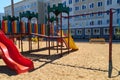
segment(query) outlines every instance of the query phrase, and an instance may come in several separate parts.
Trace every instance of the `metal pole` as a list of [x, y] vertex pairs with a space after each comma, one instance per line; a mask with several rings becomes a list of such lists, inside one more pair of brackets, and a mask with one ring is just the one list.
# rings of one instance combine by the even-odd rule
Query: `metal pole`
[[[39, 49], [39, 36], [37, 36], [38, 42], [38, 51]], [[38, 17], [37, 19], [37, 25], [36, 23], [37, 27], [39, 26], [38, 23]], [[38, 33], [36, 34], [39, 34], [39, 30], [38, 28]]]
[[[51, 23], [52, 29], [52, 36], [54, 36], [54, 22]], [[53, 48], [54, 46], [54, 39], [52, 42]]]
[[19, 49], [20, 47], [20, 38], [18, 41]]
[[61, 34], [60, 32], [61, 36], [61, 40], [60, 38], [61, 42], [61, 57], [62, 55], [62, 48], [63, 44], [62, 37], [62, 12], [60, 15], [60, 20], [61, 32], [60, 30]]
[[12, 17], [14, 16], [14, 0], [11, 0], [11, 5]]
[[30, 28], [30, 20], [28, 20], [28, 30], [29, 42], [29, 53], [32, 49], [32, 47], [30, 46], [32, 46], [31, 42], [31, 38], [30, 31], [31, 33]]
[[22, 25], [23, 25], [21, 21], [21, 18], [20, 20], [20, 26], [21, 26], [20, 30], [20, 34], [21, 46], [21, 52], [23, 52], [23, 46], [22, 35], [23, 34], [22, 31]]
[[68, 15], [68, 55], [69, 53], [70, 42], [70, 36], [69, 33], [70, 35], [70, 30], [69, 19], [69, 12]]
[[49, 51], [49, 57], [50, 55], [50, 20], [49, 22], [50, 16], [48, 12], [48, 40], [49, 46], [48, 49], [49, 47], [48, 53]]
[[112, 72], [112, 67], [113, 69], [112, 64], [112, 32], [113, 30], [112, 25], [113, 21], [112, 23], [113, 17], [113, 13], [111, 8], [110, 11], [110, 17], [109, 15], [110, 19], [109, 30], [109, 66], [108, 73], [108, 77], [111, 78]]
[[[12, 18], [14, 15], [14, 0], [11, 0], [11, 6]], [[14, 37], [14, 33], [12, 29], [12, 37], [13, 35], [12, 39], [13, 37], [13, 41], [16, 45], [16, 41]], [[12, 23], [13, 25], [13, 20]]]
[[[56, 25], [57, 29], [56, 34], [58, 33], [58, 16], [56, 16]], [[58, 39], [56, 40], [57, 46], [57, 54], [58, 52], [58, 47], [59, 43], [58, 45]]]

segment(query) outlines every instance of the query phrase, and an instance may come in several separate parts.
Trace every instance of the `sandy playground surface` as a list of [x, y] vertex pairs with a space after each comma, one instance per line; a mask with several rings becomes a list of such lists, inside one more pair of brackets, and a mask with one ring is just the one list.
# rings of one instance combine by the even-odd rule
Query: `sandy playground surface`
[[[0, 61], [0, 80], [116, 80], [120, 80], [120, 43], [114, 43], [113, 46], [113, 69], [112, 78], [110, 79], [108, 77], [108, 59], [109, 47], [108, 43], [103, 44], [95, 43], [89, 44], [91, 43], [85, 42], [76, 42], [76, 44], [79, 48], [79, 50], [77, 51], [71, 51], [70, 54], [67, 54], [64, 50], [63, 53], [63, 57], [60, 57], [59, 53], [55, 53], [58, 51], [52, 49], [51, 52], [51, 56], [48, 56], [48, 51], [47, 49], [36, 51], [34, 51], [30, 53], [23, 53], [23, 55], [27, 57], [32, 59], [34, 63], [35, 69], [35, 70], [18, 75], [16, 75], [15, 71], [10, 70], [5, 64], [1, 58]], [[27, 50], [28, 50], [28, 42], [24, 42], [24, 51]], [[45, 42], [41, 42], [40, 44], [40, 48], [42, 48], [46, 45]], [[37, 49], [37, 45], [36, 43], [32, 43], [33, 45], [32, 49]]]

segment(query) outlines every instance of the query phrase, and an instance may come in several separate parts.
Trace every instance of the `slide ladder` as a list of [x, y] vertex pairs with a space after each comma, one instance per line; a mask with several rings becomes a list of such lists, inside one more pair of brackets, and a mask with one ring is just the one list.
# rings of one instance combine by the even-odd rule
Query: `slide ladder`
[[[72, 37], [70, 36], [72, 35], [69, 35], [69, 39], [67, 38], [63, 38], [62, 42], [63, 41], [65, 44], [67, 48], [68, 46], [68, 39], [69, 41], [69, 48], [73, 50], [78, 50], [78, 48], [75, 43]], [[61, 31], [57, 34], [60, 36], [60, 32], [62, 32], [62, 37], [66, 37], [65, 36], [63, 31]], [[60, 39], [59, 41], [61, 41]]]

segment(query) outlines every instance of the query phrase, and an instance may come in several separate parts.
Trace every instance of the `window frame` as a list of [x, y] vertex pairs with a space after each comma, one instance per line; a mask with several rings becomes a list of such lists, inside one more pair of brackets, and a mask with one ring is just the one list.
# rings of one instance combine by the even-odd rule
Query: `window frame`
[[79, 1], [80, 0], [75, 0], [75, 3], [78, 3]]
[[100, 28], [93, 28], [93, 35], [100, 35]]
[[69, 0], [69, 4], [72, 4], [72, 0]]
[[[109, 35], [109, 28], [103, 28], [103, 34], [105, 35]], [[107, 31], [108, 32], [105, 31], [106, 29]]]
[[103, 2], [102, 1], [98, 1], [97, 7], [98, 5], [98, 7], [102, 7], [103, 6]]
[[112, 0], [107, 0], [107, 5], [112, 5]]
[[85, 35], [91, 35], [91, 29], [87, 28], [89, 29], [85, 29]]
[[79, 6], [75, 6], [75, 11], [78, 11], [80, 9]]
[[94, 3], [93, 2], [89, 4], [89, 8], [92, 9], [94, 8]]
[[[76, 29], [76, 35], [82, 35], [83, 31], [82, 29]], [[78, 31], [79, 31], [79, 32], [78, 33]]]
[[83, 11], [84, 10], [88, 7], [86, 6], [88, 5], [84, 4], [81, 6]]

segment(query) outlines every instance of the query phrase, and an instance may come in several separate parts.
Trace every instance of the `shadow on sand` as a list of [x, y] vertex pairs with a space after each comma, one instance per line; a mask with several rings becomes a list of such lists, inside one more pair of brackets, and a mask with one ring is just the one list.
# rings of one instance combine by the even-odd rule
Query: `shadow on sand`
[[[102, 70], [104, 69], [90, 67], [84, 66], [78, 66], [67, 64], [63, 64], [54, 62], [54, 61], [63, 57], [67, 55], [68, 55], [68, 52], [68, 51], [64, 52], [63, 52], [61, 57], [61, 54], [49, 55], [37, 54], [33, 54], [25, 52], [24, 51], [23, 55], [29, 57], [34, 61], [44, 62], [45, 63], [41, 65], [33, 70], [34, 71], [40, 68], [46, 66], [44, 65], [50, 64], [64, 66], [76, 68], [90, 70], [104, 72], [108, 73], [108, 70]], [[119, 73], [117, 74], [116, 75], [111, 77], [112, 78], [118, 77], [120, 75], [120, 71], [116, 71]], [[33, 52], [37, 52], [45, 50], [49, 50], [47, 49], [42, 49], [38, 50], [31, 51]], [[76, 51], [72, 50], [69, 52], [69, 53], [70, 54]], [[39, 60], [41, 59], [48, 59], [46, 60]], [[51, 49], [52, 49], [52, 48], [51, 47]], [[47, 60], [48, 60], [48, 61], [47, 62]]]
[[[47, 55], [41, 54], [33, 54], [31, 53], [36, 52], [48, 50], [48, 48], [41, 48], [43, 49], [29, 51], [23, 52], [22, 51], [22, 55], [30, 58], [34, 61], [36, 61], [40, 59], [46, 59], [51, 61], [49, 62], [44, 62], [46, 63], [33, 70], [32, 71], [36, 70], [40, 68], [49, 63], [51, 63], [55, 60], [61, 58], [63, 56], [67, 55], [68, 53], [68, 51], [65, 52], [61, 55], [62, 54], [50, 55], [45, 54]], [[8, 76], [17, 75], [17, 73], [13, 70], [12, 70], [6, 66], [0, 66], [0, 73], [3, 74], [7, 74]], [[74, 52], [75, 51], [71, 50], [70, 53]], [[31, 72], [31, 71], [30, 70], [30, 72]]]
[[6, 66], [0, 66], [0, 73], [3, 74], [1, 73], [6, 74], [9, 76], [16, 75], [16, 72], [10, 69]]
[[[30, 51], [22, 52], [22, 56], [23, 55], [30, 58], [34, 61], [44, 62], [45, 63], [41, 65], [34, 69], [35, 70], [29, 71], [31, 72], [36, 70], [40, 68], [46, 66], [44, 65], [50, 64], [64, 66], [76, 68], [89, 70], [98, 71], [104, 72], [108, 72], [108, 70], [104, 70], [99, 68], [88, 67], [84, 66], [78, 66], [67, 64], [63, 64], [55, 62], [54, 61], [63, 57], [67, 55], [68, 55], [68, 51], [63, 52], [62, 55], [58, 53], [58, 54], [51, 55], [43, 54], [32, 54], [33, 52], [37, 52], [41, 51], [48, 50], [48, 48], [44, 48], [37, 50], [38, 49]], [[16, 72], [10, 69], [6, 66], [0, 66], [0, 73], [3, 73], [9, 75], [7, 76], [18, 75], [15, 73]], [[113, 78], [118, 77], [120, 75], [120, 71], [118, 70], [117, 69], [118, 73], [118, 74], [114, 76], [111, 77]], [[76, 51], [77, 50], [73, 50], [69, 51], [69, 53], [70, 54]], [[41, 59], [47, 59], [45, 60], [39, 60]]]

